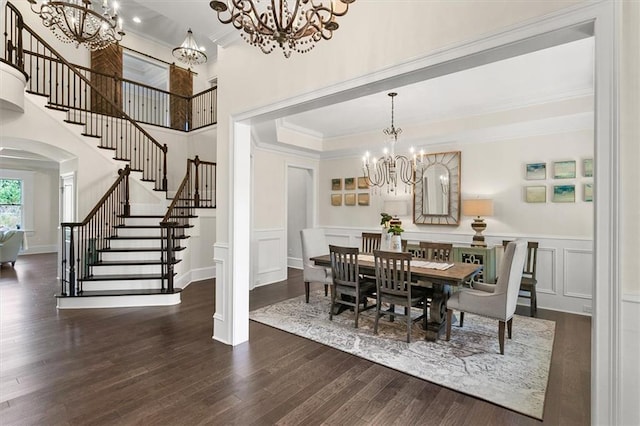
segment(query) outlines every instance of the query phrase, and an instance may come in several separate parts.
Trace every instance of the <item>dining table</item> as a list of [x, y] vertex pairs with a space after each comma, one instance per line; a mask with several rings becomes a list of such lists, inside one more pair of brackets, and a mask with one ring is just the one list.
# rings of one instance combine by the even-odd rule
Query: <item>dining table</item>
[[[446, 326], [446, 301], [454, 291], [473, 278], [482, 271], [483, 266], [475, 263], [449, 262], [430, 262], [420, 258], [415, 258], [410, 263], [412, 286], [433, 288], [433, 294], [429, 310], [429, 316], [425, 332], [425, 339], [431, 341], [436, 341]], [[359, 253], [358, 259], [359, 274], [375, 276], [375, 264], [374, 255], [367, 253]], [[330, 254], [312, 257], [310, 258], [318, 266], [331, 267]]]

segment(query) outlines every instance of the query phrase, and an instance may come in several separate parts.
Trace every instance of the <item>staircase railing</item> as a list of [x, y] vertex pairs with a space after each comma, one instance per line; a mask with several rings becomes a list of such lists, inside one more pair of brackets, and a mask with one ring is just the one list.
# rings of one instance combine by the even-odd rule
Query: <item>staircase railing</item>
[[99, 147], [114, 150], [116, 159], [129, 161], [132, 170], [142, 172], [142, 180], [154, 182], [156, 190], [167, 190], [167, 145], [161, 145], [120, 107], [118, 103], [100, 91], [98, 87], [78, 69], [67, 61], [23, 21], [21, 14], [11, 3], [7, 3], [5, 11], [5, 59], [12, 64], [21, 65], [22, 70], [29, 75], [27, 91], [48, 97], [50, 106], [55, 108], [70, 109], [67, 121], [85, 125], [85, 135], [98, 137], [102, 140]]
[[76, 296], [82, 293], [82, 278], [92, 276], [92, 265], [97, 261], [99, 251], [110, 247], [110, 237], [114, 237], [115, 226], [123, 225], [126, 217], [130, 215], [129, 190], [129, 177], [131, 169], [128, 164], [124, 169], [118, 171], [119, 177], [82, 222], [61, 222], [62, 238], [61, 263], [61, 296]]
[[197, 155], [194, 159], [187, 159], [187, 168], [186, 173], [164, 217], [160, 223], [162, 230], [162, 265], [163, 287], [165, 278], [167, 282], [167, 288], [173, 291], [174, 261], [174, 249], [178, 246], [179, 240], [185, 237], [185, 231], [190, 225], [190, 219], [196, 217], [195, 208], [216, 208], [215, 198], [216, 180], [216, 163], [200, 160]]

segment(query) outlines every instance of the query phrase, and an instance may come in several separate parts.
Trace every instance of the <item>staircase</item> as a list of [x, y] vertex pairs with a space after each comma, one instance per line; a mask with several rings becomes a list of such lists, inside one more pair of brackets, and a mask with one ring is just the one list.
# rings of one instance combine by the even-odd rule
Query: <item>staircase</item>
[[[82, 126], [82, 137], [96, 140], [96, 148], [111, 153], [105, 157], [127, 164], [112, 186], [82, 222], [62, 223], [61, 276], [61, 293], [56, 295], [58, 309], [171, 305], [180, 303], [180, 288], [174, 288], [173, 281], [189, 236], [185, 232], [192, 227], [190, 219], [195, 218], [195, 207], [215, 207], [215, 163], [188, 159], [186, 174], [172, 202], [166, 208], [167, 174], [167, 145], [157, 141], [111, 99], [103, 94], [79, 68], [69, 63], [22, 21], [19, 11], [8, 2], [6, 10], [13, 27], [5, 33], [6, 44], [5, 61], [18, 69], [30, 72], [26, 92], [46, 97], [49, 110], [66, 112], [65, 123]], [[129, 176], [132, 171], [141, 173], [140, 180], [148, 183], [154, 191], [165, 193], [155, 212], [132, 212], [129, 190]], [[102, 114], [91, 111], [94, 104], [107, 105], [108, 114]]]

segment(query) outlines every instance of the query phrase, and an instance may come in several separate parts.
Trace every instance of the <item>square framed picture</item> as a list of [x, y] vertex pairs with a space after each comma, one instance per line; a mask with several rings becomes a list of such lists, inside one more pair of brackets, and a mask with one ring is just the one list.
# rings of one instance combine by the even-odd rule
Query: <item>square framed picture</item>
[[355, 178], [351, 177], [353, 178], [345, 178], [344, 180], [344, 184], [345, 190], [354, 190], [356, 189]]
[[592, 202], [593, 200], [593, 184], [591, 183], [585, 183], [583, 189], [583, 197], [585, 202]]
[[525, 187], [525, 201], [528, 203], [546, 203], [546, 186], [540, 185], [542, 186], [529, 186]]
[[369, 189], [369, 182], [367, 178], [363, 177], [358, 177], [357, 180], [357, 185], [358, 189]]
[[337, 191], [342, 190], [342, 179], [340, 178], [335, 178], [331, 179], [331, 187], [332, 191]]
[[554, 185], [553, 190], [553, 202], [562, 203], [575, 203], [575, 185]]
[[358, 205], [361, 206], [369, 206], [370, 204], [370, 194], [366, 193], [358, 193], [357, 196]]
[[342, 204], [342, 194], [332, 194], [331, 197], [331, 205], [334, 206], [341, 206]]
[[356, 204], [356, 194], [354, 193], [349, 193], [344, 195], [344, 202], [346, 206], [355, 206]]
[[586, 177], [593, 177], [593, 159], [584, 159], [583, 162], [583, 176]]
[[576, 161], [561, 161], [554, 163], [554, 179], [568, 179], [576, 177]]
[[546, 163], [527, 163], [526, 166], [526, 173], [525, 178], [528, 180], [542, 180], [546, 179]]

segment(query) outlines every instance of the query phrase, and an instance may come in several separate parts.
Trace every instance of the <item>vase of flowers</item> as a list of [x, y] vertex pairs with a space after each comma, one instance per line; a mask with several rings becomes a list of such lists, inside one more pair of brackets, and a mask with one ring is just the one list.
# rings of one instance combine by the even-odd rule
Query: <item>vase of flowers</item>
[[387, 251], [391, 250], [391, 239], [392, 235], [389, 233], [390, 223], [391, 219], [392, 221], [392, 217], [390, 214], [383, 212], [381, 215], [381, 221], [380, 223], [383, 229], [380, 250]]
[[398, 225], [391, 225], [388, 230], [388, 234], [391, 235], [391, 244], [389, 250], [396, 252], [402, 252], [402, 243], [401, 234], [404, 230]]

